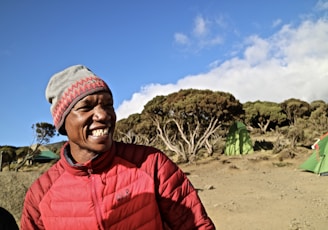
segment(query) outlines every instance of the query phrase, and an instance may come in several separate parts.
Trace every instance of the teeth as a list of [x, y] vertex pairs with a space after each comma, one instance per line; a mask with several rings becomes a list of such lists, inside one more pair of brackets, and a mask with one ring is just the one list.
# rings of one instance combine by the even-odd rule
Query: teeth
[[106, 129], [100, 129], [94, 130], [92, 131], [92, 135], [97, 137], [105, 135], [107, 135], [109, 131], [109, 128], [104, 128]]

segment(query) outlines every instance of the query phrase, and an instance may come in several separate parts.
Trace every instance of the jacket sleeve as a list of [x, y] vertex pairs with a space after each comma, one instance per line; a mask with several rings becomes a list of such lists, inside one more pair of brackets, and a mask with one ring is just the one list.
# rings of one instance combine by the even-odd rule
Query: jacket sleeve
[[30, 188], [26, 194], [23, 207], [21, 221], [21, 230], [31, 230], [29, 229], [39, 230], [44, 229], [41, 219], [41, 218], [38, 206], [39, 202], [36, 198], [38, 196], [32, 191], [35, 191], [35, 187], [37, 187], [38, 186], [34, 186]]
[[164, 221], [171, 229], [202, 229], [200, 230], [216, 229], [212, 221], [208, 216], [202, 203], [195, 189], [189, 180], [179, 167], [164, 154], [159, 154], [156, 163], [157, 171], [156, 180], [156, 186], [158, 190], [159, 208]]

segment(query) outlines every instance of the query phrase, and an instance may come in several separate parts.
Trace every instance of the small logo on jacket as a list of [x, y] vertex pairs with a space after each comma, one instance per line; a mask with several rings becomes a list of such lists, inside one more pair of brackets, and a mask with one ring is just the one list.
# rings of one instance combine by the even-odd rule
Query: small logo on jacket
[[131, 194], [129, 190], [130, 189], [125, 189], [125, 190], [118, 192], [117, 196], [116, 194], [116, 199], [118, 204], [120, 203], [124, 203], [129, 200], [130, 200]]

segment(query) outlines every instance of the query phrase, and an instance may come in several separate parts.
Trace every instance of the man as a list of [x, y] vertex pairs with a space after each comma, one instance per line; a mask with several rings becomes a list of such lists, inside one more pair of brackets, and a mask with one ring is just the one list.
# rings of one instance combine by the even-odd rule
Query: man
[[68, 136], [68, 141], [61, 150], [61, 159], [38, 179], [30, 188], [26, 194], [21, 221], [21, 229], [80, 229], [208, 229], [216, 229], [208, 216], [194, 188], [181, 170], [164, 154], [155, 148], [144, 146], [122, 143], [113, 141], [116, 117], [113, 105], [113, 95], [105, 82], [86, 67], [81, 65], [76, 65], [68, 68], [52, 76], [46, 89], [46, 98], [51, 104], [51, 111], [56, 129], [62, 134]]

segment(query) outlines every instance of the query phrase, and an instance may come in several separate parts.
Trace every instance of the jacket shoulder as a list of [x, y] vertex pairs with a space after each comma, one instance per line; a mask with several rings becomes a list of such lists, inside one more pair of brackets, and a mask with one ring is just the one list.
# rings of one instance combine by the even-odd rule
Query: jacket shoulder
[[116, 142], [116, 155], [134, 164], [139, 167], [146, 161], [149, 161], [150, 158], [154, 158], [152, 159], [159, 158], [168, 159], [166, 155], [161, 151], [160, 150], [153, 147], [143, 145], [131, 144], [124, 143], [120, 142]]
[[35, 180], [29, 189], [27, 193], [27, 197], [32, 197], [37, 200], [39, 203], [45, 193], [47, 193], [56, 180], [57, 180], [64, 171], [64, 170], [61, 166], [59, 161], [45, 172], [38, 178]]

